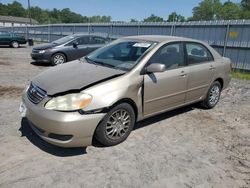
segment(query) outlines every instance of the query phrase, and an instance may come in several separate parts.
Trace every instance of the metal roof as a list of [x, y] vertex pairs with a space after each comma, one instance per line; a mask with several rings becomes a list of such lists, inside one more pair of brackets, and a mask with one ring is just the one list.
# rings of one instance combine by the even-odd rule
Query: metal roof
[[[30, 23], [30, 19], [28, 18], [21, 17], [5, 16], [0, 16], [0, 22], [16, 23], [25, 23], [29, 24]], [[37, 21], [33, 19], [31, 19], [33, 25], [34, 24], [38, 24], [38, 21]]]

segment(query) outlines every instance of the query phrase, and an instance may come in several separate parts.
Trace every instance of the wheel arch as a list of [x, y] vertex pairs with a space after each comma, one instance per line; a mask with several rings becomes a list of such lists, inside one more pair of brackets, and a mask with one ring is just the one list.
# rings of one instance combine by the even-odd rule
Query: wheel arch
[[120, 99], [112, 105], [109, 109], [110, 109], [119, 104], [124, 103], [128, 103], [133, 109], [135, 114], [135, 118], [137, 121], [138, 113], [138, 108], [136, 104], [132, 99], [128, 98], [123, 98], [121, 99]]
[[214, 82], [217, 81], [220, 83], [222, 90], [224, 86], [224, 80], [220, 77], [218, 77], [218, 78], [214, 80]]
[[58, 52], [54, 52], [51, 56], [51, 60], [52, 58], [55, 54], [63, 54], [65, 56], [66, 60], [67, 63], [68, 59], [68, 58], [66, 53], [61, 51], [56, 51]]

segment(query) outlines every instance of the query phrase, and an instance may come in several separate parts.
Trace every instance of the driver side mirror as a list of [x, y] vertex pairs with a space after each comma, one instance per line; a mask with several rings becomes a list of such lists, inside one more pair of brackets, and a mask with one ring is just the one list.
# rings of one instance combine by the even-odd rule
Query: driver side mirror
[[145, 69], [145, 73], [151, 73], [164, 72], [166, 70], [166, 66], [163, 64], [157, 63], [153, 63], [151, 64], [147, 67]]
[[78, 44], [74, 42], [73, 44], [73, 48], [78, 48]]

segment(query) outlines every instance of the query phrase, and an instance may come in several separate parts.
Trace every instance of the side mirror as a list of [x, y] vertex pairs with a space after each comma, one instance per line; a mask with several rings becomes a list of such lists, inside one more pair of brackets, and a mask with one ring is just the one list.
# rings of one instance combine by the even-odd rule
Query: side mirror
[[163, 64], [158, 63], [154, 63], [152, 64], [151, 64], [147, 67], [145, 69], [145, 73], [149, 73], [164, 72], [166, 70], [166, 66]]
[[73, 48], [78, 48], [77, 43], [74, 42], [73, 44]]

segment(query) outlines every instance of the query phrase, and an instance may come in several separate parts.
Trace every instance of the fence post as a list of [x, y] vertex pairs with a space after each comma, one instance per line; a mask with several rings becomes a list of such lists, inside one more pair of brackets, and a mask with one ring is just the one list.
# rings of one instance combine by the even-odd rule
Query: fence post
[[229, 32], [230, 26], [229, 22], [227, 25], [226, 32], [224, 40], [224, 44], [222, 56], [224, 57], [226, 52], [226, 50], [228, 39]]
[[51, 38], [50, 33], [50, 24], [48, 24], [48, 41], [49, 43]]
[[174, 22], [172, 22], [171, 31], [170, 35], [173, 36], [174, 24]]
[[141, 23], [137, 22], [138, 24], [138, 28], [137, 35], [140, 35], [140, 24]]
[[26, 39], [27, 41], [29, 37], [28, 34], [28, 27], [26, 22]]

